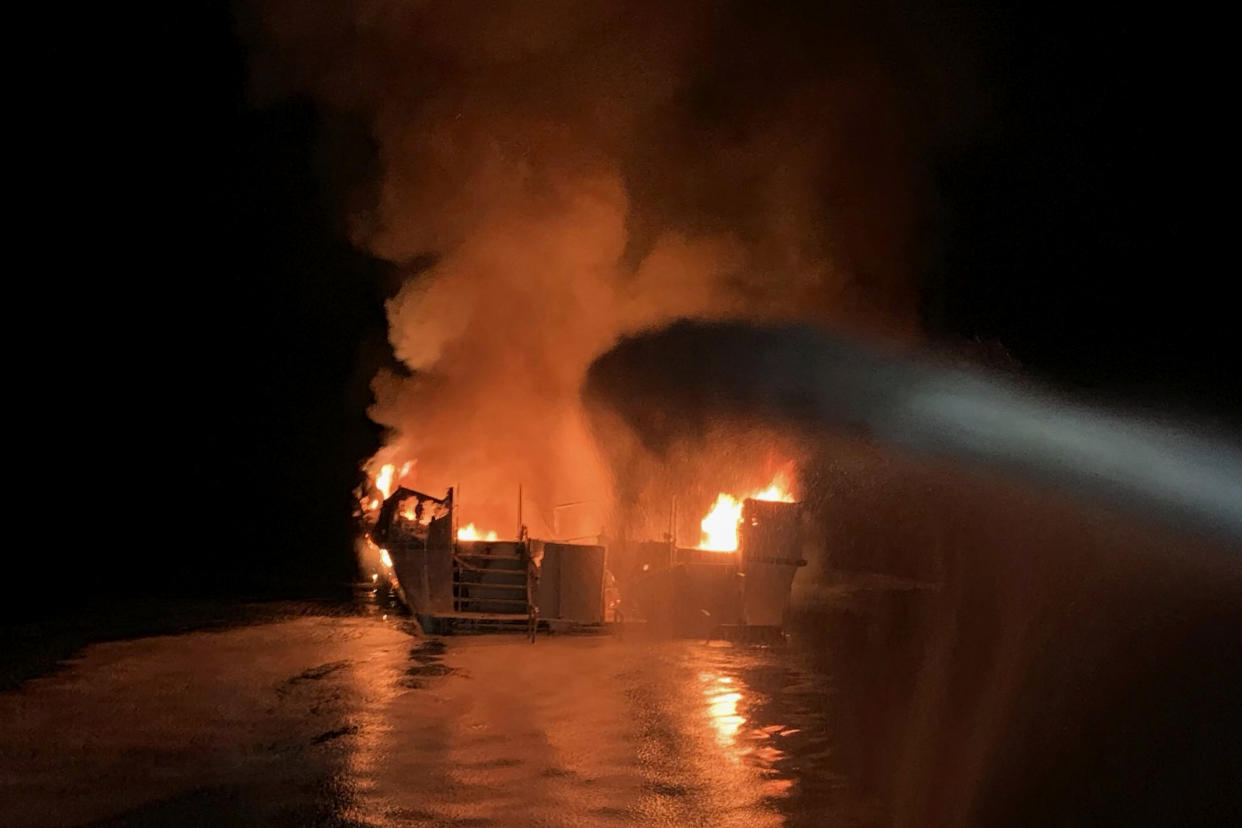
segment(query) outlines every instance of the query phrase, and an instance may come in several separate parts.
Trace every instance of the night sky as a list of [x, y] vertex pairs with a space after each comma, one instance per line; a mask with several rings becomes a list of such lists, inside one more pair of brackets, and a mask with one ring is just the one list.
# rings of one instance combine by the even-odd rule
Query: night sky
[[[51, 368], [52, 384], [69, 399], [52, 440], [69, 451], [74, 483], [103, 489], [89, 505], [108, 553], [86, 555], [61, 592], [129, 596], [185, 591], [243, 595], [314, 591], [354, 576], [349, 512], [358, 463], [378, 446], [379, 433], [365, 418], [369, 379], [388, 354], [382, 302], [397, 286], [387, 267], [349, 244], [342, 219], [351, 184], [375, 161], [365, 125], [324, 119], [311, 101], [285, 98], [256, 105], [247, 90], [246, 50], [230, 3], [211, 3], [184, 17], [145, 20], [82, 47], [48, 39], [43, 48], [47, 94], [33, 94], [29, 155], [42, 183], [27, 198], [32, 213], [45, 217], [36, 240], [57, 291], [81, 284], [81, 309], [52, 325], [72, 356]], [[993, 117], [967, 144], [932, 159], [934, 195], [924, 229], [933, 255], [921, 270], [924, 324], [935, 342], [975, 341], [1008, 354], [1023, 372], [1090, 398], [1236, 427], [1240, 420], [1232, 215], [1236, 150], [1225, 121], [1224, 58], [1207, 40], [1212, 24], [1149, 12], [1060, 10], [1040, 3], [967, 10], [944, 7], [927, 19], [968, 49]], [[38, 558], [19, 564], [20, 584], [40, 577], [47, 564]]]

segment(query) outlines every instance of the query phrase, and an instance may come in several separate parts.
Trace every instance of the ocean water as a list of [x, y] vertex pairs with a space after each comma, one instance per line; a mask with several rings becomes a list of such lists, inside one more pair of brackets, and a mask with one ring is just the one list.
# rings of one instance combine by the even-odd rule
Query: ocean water
[[0, 824], [29, 826], [202, 824], [309, 825], [778, 825], [792, 815], [832, 812], [840, 825], [866, 822], [867, 806], [854, 799], [832, 750], [833, 729], [822, 703], [827, 681], [796, 646], [746, 647], [717, 642], [652, 639], [630, 629], [623, 635], [543, 636], [534, 644], [515, 636], [423, 637], [406, 618], [377, 610], [355, 614], [299, 614], [236, 627], [94, 644], [56, 671], [0, 696], [0, 737], [5, 761], [0, 776]]
[[203, 629], [90, 644], [56, 668], [0, 694], [0, 826], [527, 826], [638, 825], [668, 826], [1106, 824], [1231, 824], [1238, 723], [1237, 589], [1160, 603], [1152, 595], [1183, 595], [1187, 586], [1126, 593], [1110, 583], [1114, 601], [1094, 603], [1055, 591], [1045, 612], [1023, 592], [966, 591], [880, 579], [821, 598], [798, 616], [784, 645], [759, 646], [653, 637], [636, 630], [590, 636], [425, 636], [391, 605], [372, 597], [339, 606], [275, 604], [219, 613], [228, 620]]

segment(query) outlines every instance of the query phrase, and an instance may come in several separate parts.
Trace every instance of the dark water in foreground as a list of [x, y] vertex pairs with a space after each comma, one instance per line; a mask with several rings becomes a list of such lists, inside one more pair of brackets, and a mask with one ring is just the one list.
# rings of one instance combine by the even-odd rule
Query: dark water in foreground
[[1021, 591], [1000, 602], [994, 584], [981, 593], [882, 583], [822, 599], [820, 611], [804, 613], [784, 646], [760, 647], [650, 638], [636, 632], [585, 637], [422, 637], [410, 622], [376, 599], [336, 605], [272, 604], [218, 610], [203, 630], [90, 644], [59, 668], [0, 693], [0, 826], [274, 826], [883, 825], [978, 825], [1231, 824], [1237, 756], [1237, 591], [1159, 605], [1151, 590], [1093, 604], [1054, 590], [1045, 610]]
[[833, 729], [821, 701], [829, 682], [798, 647], [761, 648], [695, 641], [656, 641], [635, 634], [542, 638], [533, 646], [519, 637], [485, 636], [439, 639], [421, 638], [407, 621], [378, 608], [352, 615], [301, 614], [236, 627], [97, 644], [87, 648], [62, 669], [0, 696], [0, 736], [4, 758], [0, 779], [0, 825], [124, 825], [777, 825], [791, 816], [809, 824], [828, 814], [834, 824], [866, 823], [871, 806], [853, 796], [833, 753]]

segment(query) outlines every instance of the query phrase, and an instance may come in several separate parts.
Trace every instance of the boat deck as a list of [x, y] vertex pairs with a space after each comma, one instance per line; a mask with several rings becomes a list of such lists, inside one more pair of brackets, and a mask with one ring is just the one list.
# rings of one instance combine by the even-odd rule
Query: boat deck
[[427, 614], [438, 619], [453, 620], [498, 621], [525, 621], [529, 619], [529, 613], [493, 613], [462, 611], [447, 612], [437, 612]]

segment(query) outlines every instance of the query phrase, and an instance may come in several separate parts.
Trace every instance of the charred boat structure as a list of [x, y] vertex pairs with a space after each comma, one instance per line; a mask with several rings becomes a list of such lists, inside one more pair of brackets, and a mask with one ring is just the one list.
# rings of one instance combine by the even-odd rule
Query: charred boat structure
[[667, 634], [764, 642], [780, 636], [796, 570], [807, 562], [801, 558], [803, 509], [797, 502], [747, 498], [741, 502], [733, 550], [678, 546], [673, 532], [660, 541], [611, 540], [588, 544], [533, 539], [521, 525], [515, 539], [481, 538], [468, 527], [457, 527], [452, 488], [442, 499], [401, 486], [384, 499], [369, 536], [380, 548], [392, 584], [398, 596], [428, 633], [489, 632], [522, 632], [534, 638], [536, 631], [599, 630], [609, 623], [642, 625]]
[[609, 564], [625, 574], [618, 584], [623, 616], [637, 615], [653, 627], [679, 635], [761, 642], [780, 637], [796, 570], [807, 563], [802, 557], [802, 510], [800, 504], [748, 498], [742, 501], [736, 550], [716, 550], [679, 546], [671, 536], [667, 541], [620, 544]]
[[524, 632], [533, 638], [537, 630], [601, 628], [604, 622], [605, 547], [531, 539], [523, 526], [514, 540], [459, 539], [452, 488], [443, 499], [400, 486], [384, 500], [370, 537], [385, 552], [398, 596], [428, 633], [505, 631]]

